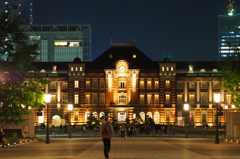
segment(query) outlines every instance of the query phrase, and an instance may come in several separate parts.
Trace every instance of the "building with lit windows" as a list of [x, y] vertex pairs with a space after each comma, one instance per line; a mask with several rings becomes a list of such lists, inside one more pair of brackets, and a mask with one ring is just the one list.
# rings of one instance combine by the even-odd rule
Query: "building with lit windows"
[[[162, 61], [153, 61], [149, 58], [137, 48], [135, 43], [111, 43], [110, 48], [92, 62], [83, 62], [80, 58], [76, 57], [72, 62], [35, 62], [36, 69], [33, 73], [34, 76], [40, 76], [51, 81], [45, 88], [40, 88], [46, 93], [51, 94], [51, 102], [48, 104], [50, 113], [51, 121], [50, 125], [57, 126], [69, 121], [73, 124], [79, 125], [86, 124], [88, 116], [91, 114], [98, 119], [106, 112], [118, 123], [123, 123], [127, 119], [134, 119], [138, 113], [144, 121], [147, 115], [152, 118], [156, 124], [172, 124], [183, 125], [184, 116], [183, 113], [183, 104], [189, 104], [189, 121], [190, 125], [201, 126], [205, 124], [211, 125], [215, 125], [216, 104], [213, 98], [215, 94], [221, 94], [221, 106], [227, 111], [236, 111], [235, 107], [231, 105], [231, 95], [220, 88], [216, 76], [219, 76], [219, 72], [215, 66], [215, 62], [173, 62], [170, 58], [166, 58]], [[40, 125], [40, 123], [46, 123], [46, 112], [42, 109], [42, 116], [35, 116], [35, 125]], [[224, 124], [226, 120], [225, 115], [219, 117], [219, 121]], [[73, 110], [69, 113], [68, 108], [68, 104], [73, 104]]]
[[235, 56], [237, 52], [237, 49], [235, 48], [239, 48], [240, 44], [240, 14], [234, 14], [234, 5], [235, 0], [229, 0], [229, 4], [227, 7], [228, 11], [228, 15], [218, 15], [218, 60], [223, 60], [228, 56]]
[[240, 14], [229, 16], [231, 15], [219, 15], [218, 18], [219, 23], [218, 21], [219, 26], [218, 27], [219, 39], [218, 44], [219, 42], [219, 60], [222, 60], [228, 56], [233, 56], [237, 53], [235, 47], [239, 48], [240, 44]]
[[44, 62], [71, 62], [75, 57], [79, 57], [83, 62], [91, 61], [91, 26], [87, 24], [86, 25], [81, 25], [21, 25], [24, 29], [24, 33], [26, 36], [26, 42], [30, 44], [36, 43], [39, 47], [36, 51], [40, 54], [35, 59], [35, 61]]
[[20, 24], [32, 24], [33, 22], [33, 0], [0, 0], [0, 11], [9, 12], [12, 14], [10, 15], [20, 15], [20, 19], [19, 20]]

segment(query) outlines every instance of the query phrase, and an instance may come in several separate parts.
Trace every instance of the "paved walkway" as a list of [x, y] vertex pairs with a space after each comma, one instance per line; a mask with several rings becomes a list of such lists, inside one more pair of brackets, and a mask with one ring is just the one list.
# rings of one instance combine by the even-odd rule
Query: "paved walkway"
[[[220, 144], [215, 144], [214, 139], [198, 138], [176, 138], [168, 137], [170, 138], [158, 137], [137, 137], [130, 139], [112, 138], [112, 145], [110, 153], [109, 152], [110, 159], [240, 159], [240, 144], [225, 142], [221, 141]], [[97, 138], [50, 138], [50, 144], [45, 144], [45, 141], [40, 141], [16, 146], [8, 148], [0, 148], [0, 158], [3, 159], [16, 159], [14, 158], [23, 159], [93, 159], [103, 159], [103, 143]]]

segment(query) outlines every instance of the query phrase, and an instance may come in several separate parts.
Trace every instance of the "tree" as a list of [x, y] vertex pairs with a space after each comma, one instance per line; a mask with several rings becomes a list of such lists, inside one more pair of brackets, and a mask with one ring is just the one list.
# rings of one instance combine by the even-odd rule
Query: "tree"
[[239, 50], [237, 46], [231, 46], [229, 43], [229, 47], [233, 49], [235, 53], [231, 56], [229, 56], [223, 61], [215, 61], [217, 62], [217, 66], [220, 72], [220, 75], [222, 76], [217, 77], [220, 82], [220, 86], [226, 91], [232, 94], [232, 104], [233, 104], [238, 108], [240, 108], [240, 95], [239, 91], [240, 85], [240, 57]]
[[39, 88], [40, 85], [44, 85], [48, 83], [48, 81], [35, 77], [36, 78], [30, 77], [29, 79], [28, 75], [34, 70], [32, 63], [34, 59], [37, 54], [36, 50], [38, 46], [36, 45], [29, 45], [24, 42], [24, 38], [23, 29], [21, 29], [18, 20], [19, 16], [10, 17], [10, 13], [2, 12], [0, 16], [0, 123], [2, 126], [8, 124], [19, 124], [23, 122], [22, 115], [26, 114], [30, 114], [32, 108], [38, 108], [43, 102], [43, 92]]

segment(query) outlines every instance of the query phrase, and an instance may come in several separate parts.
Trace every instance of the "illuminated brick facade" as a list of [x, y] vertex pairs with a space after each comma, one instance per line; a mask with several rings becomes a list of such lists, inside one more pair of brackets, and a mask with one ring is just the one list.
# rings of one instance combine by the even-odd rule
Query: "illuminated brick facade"
[[[92, 114], [99, 118], [106, 112], [119, 123], [125, 122], [126, 118], [133, 119], [139, 113], [144, 121], [146, 115], [150, 116], [157, 124], [172, 124], [183, 125], [183, 104], [187, 103], [190, 105], [189, 116], [189, 121], [191, 125], [204, 125], [202, 124], [214, 125], [215, 105], [213, 98], [213, 93], [221, 93], [221, 105], [225, 108], [226, 105], [229, 109], [224, 109], [227, 111], [236, 111], [231, 104], [231, 95], [223, 91], [219, 86], [215, 76], [220, 75], [215, 66], [215, 62], [172, 62], [168, 57], [161, 61], [152, 61], [136, 47], [135, 43], [111, 43], [110, 48], [92, 62], [82, 62], [80, 58], [75, 58], [73, 62], [65, 63], [67, 62], [45, 62], [34, 63], [37, 69], [33, 74], [38, 75], [50, 80], [52, 82], [47, 87], [41, 89], [46, 93], [52, 94], [52, 100], [49, 106], [51, 120], [51, 125], [58, 126], [70, 120], [77, 125], [85, 124], [89, 115]], [[46, 114], [44, 111], [43, 116], [35, 116], [35, 125], [46, 121]], [[73, 109], [70, 113], [67, 108], [67, 104], [73, 104]], [[225, 116], [220, 116], [220, 120], [223, 124], [226, 120]]]

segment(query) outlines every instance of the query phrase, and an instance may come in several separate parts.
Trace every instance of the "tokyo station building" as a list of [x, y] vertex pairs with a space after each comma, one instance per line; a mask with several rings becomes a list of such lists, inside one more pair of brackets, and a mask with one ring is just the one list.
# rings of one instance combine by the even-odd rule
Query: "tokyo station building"
[[[216, 103], [214, 101], [213, 97], [215, 93], [221, 94], [221, 99], [220, 103], [224, 110], [224, 115], [219, 117], [219, 122], [226, 123], [226, 111], [238, 111], [231, 103], [232, 98], [230, 94], [221, 89], [216, 78], [220, 75], [214, 61], [173, 62], [170, 58], [166, 57], [163, 61], [153, 61], [138, 49], [135, 43], [111, 43], [109, 48], [92, 62], [82, 62], [80, 58], [76, 57], [72, 62], [34, 62], [36, 69], [32, 74], [42, 77], [51, 81], [45, 88], [41, 88], [44, 93], [51, 94], [51, 101], [48, 105], [50, 121], [50, 126], [57, 126], [70, 122], [71, 124], [80, 125], [86, 124], [88, 116], [91, 114], [98, 119], [106, 113], [118, 123], [124, 123], [127, 119], [134, 119], [138, 113], [144, 121], [147, 116], [152, 118], [156, 124], [162, 124], [183, 125], [184, 121], [184, 115], [183, 104], [189, 104], [189, 124], [199, 126], [206, 124], [210, 126], [215, 124]], [[42, 109], [42, 116], [37, 116], [37, 110], [35, 117], [34, 125], [39, 125], [42, 123], [46, 123], [47, 119], [46, 110]], [[68, 111], [68, 104], [73, 104], [73, 111]]]

